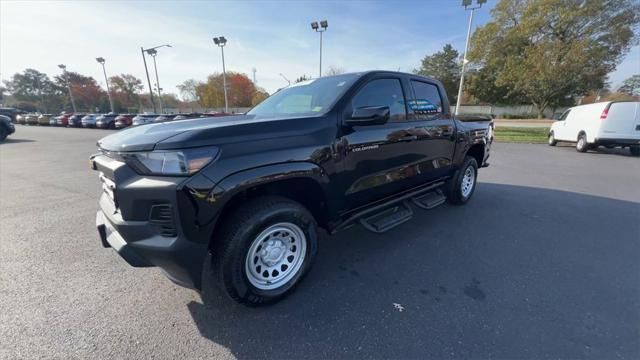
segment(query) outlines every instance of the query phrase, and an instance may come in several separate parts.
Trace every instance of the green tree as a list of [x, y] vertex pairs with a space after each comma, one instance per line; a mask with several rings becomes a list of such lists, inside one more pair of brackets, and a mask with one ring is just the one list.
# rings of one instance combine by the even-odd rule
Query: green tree
[[32, 108], [42, 112], [55, 112], [61, 109], [63, 102], [62, 88], [58, 85], [49, 79], [47, 75], [34, 69], [27, 69], [20, 73], [14, 74], [9, 81], [5, 81], [6, 89], [12, 96], [14, 100], [22, 104], [23, 107]]
[[636, 74], [625, 80], [618, 90], [618, 92], [623, 93], [624, 93], [635, 96], [640, 96], [640, 74]]
[[140, 98], [139, 94], [142, 92], [143, 88], [142, 80], [130, 74], [121, 74], [109, 78], [109, 82], [116, 111], [133, 111], [140, 106]]
[[457, 95], [460, 78], [460, 72], [459, 53], [450, 44], [446, 44], [441, 51], [426, 56], [422, 59], [420, 68], [414, 70], [414, 73], [434, 78], [442, 82], [445, 88], [451, 102], [454, 103], [457, 101]]
[[[576, 0], [501, 0], [492, 10], [492, 20], [475, 31], [472, 38], [469, 58], [480, 70], [478, 78], [471, 81], [470, 90], [474, 96], [482, 100], [501, 98], [506, 100], [524, 98], [537, 107], [539, 117], [543, 117], [545, 109], [565, 102], [572, 97], [605, 87], [607, 74], [613, 71], [635, 41], [634, 32], [640, 20], [640, 5], [632, 0], [604, 0], [598, 1]], [[483, 87], [494, 87], [483, 91], [478, 91]]]
[[189, 79], [178, 85], [177, 86], [183, 101], [188, 102], [192, 102], [197, 100], [197, 94], [196, 89], [198, 82], [194, 79]]
[[296, 78], [294, 82], [297, 83], [305, 81], [311, 79], [309, 78], [305, 75], [303, 73], [303, 75], [297, 78]]

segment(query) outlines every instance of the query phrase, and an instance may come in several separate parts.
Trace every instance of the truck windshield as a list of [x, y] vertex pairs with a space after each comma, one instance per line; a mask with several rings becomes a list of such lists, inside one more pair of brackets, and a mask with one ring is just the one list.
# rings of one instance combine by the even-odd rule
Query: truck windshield
[[359, 74], [345, 74], [341, 75], [303, 81], [292, 85], [277, 92], [249, 111], [247, 114], [253, 115], [282, 116], [294, 116], [321, 115], [327, 112], [334, 104], [341, 95], [352, 85], [355, 80], [359, 78]]

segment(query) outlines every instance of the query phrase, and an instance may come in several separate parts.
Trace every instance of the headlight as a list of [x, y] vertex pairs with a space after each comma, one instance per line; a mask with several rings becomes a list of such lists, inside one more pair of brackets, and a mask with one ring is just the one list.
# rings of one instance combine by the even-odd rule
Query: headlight
[[161, 151], [141, 152], [121, 154], [123, 160], [138, 173], [144, 175], [188, 176], [197, 172], [215, 159], [220, 149], [213, 147], [206, 148], [197, 148], [173, 151]]

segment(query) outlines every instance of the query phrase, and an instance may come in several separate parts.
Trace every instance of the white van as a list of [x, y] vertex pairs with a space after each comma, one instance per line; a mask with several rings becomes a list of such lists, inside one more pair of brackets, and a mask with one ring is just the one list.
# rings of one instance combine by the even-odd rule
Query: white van
[[554, 147], [558, 141], [576, 142], [576, 149], [580, 152], [585, 152], [591, 148], [595, 148], [599, 146], [612, 147], [629, 147], [632, 154], [636, 156], [640, 155], [640, 102], [622, 101], [618, 102], [603, 102], [573, 107], [565, 111], [558, 120], [552, 124], [549, 134], [548, 143]]

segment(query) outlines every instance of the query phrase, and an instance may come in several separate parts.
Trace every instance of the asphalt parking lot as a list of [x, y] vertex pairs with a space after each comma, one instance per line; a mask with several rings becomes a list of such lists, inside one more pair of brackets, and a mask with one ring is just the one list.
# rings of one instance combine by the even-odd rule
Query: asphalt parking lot
[[0, 146], [0, 358], [476, 358], [548, 358], [639, 359], [640, 351], [640, 160], [618, 150], [581, 154], [569, 146], [553, 148], [545, 145], [495, 144], [490, 167], [481, 171], [475, 197], [466, 207], [442, 206], [430, 211], [417, 211], [413, 220], [381, 236], [355, 226], [335, 236], [323, 235], [318, 259], [310, 274], [293, 295], [274, 306], [254, 309], [234, 304], [206, 285], [203, 294], [172, 284], [158, 269], [136, 269], [128, 266], [113, 250], [101, 248], [94, 226], [99, 186], [96, 173], [88, 169], [87, 157], [95, 151], [95, 142], [109, 131], [18, 126], [16, 133]]

